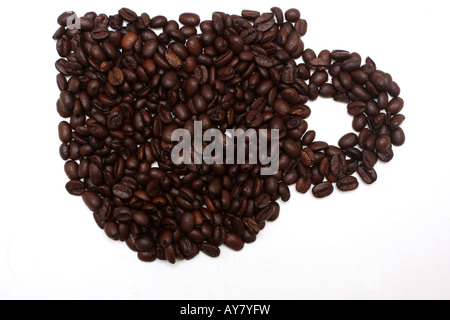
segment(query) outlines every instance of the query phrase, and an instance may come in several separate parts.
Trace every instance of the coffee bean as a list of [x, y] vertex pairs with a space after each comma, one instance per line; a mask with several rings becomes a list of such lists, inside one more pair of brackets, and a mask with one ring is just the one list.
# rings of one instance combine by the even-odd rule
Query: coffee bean
[[151, 221], [148, 215], [142, 211], [138, 211], [133, 214], [133, 220], [139, 225], [145, 227], [149, 225]]
[[363, 114], [366, 110], [366, 103], [362, 101], [355, 101], [351, 103], [350, 103], [347, 108], [349, 114], [355, 116]]
[[367, 168], [372, 169], [375, 165], [376, 164], [378, 159], [375, 153], [371, 151], [368, 150], [364, 150], [362, 154], [362, 159], [364, 163]]
[[289, 54], [293, 54], [302, 44], [302, 42], [300, 38], [301, 36], [298, 32], [294, 31], [292, 31], [288, 36], [286, 44], [284, 48]]
[[119, 238], [119, 228], [117, 224], [117, 223], [109, 221], [110, 222], [106, 222], [104, 228], [105, 233], [110, 239], [114, 240], [118, 240]]
[[309, 145], [311, 150], [315, 152], [319, 151], [324, 150], [329, 147], [328, 143], [321, 141], [317, 141]]
[[300, 156], [301, 152], [301, 147], [292, 139], [287, 139], [284, 141], [283, 148], [287, 155], [288, 155], [292, 158], [296, 158]]
[[179, 20], [181, 23], [187, 26], [195, 27], [199, 25], [200, 23], [200, 18], [197, 14], [193, 13], [184, 13], [180, 15]]
[[214, 258], [218, 257], [220, 254], [220, 248], [215, 245], [208, 243], [204, 243], [200, 245], [200, 250], [207, 255]]
[[356, 178], [352, 176], [347, 176], [340, 178], [337, 184], [338, 189], [342, 191], [352, 191], [358, 188], [359, 184]]
[[363, 181], [367, 184], [373, 184], [377, 179], [377, 174], [375, 170], [373, 169], [368, 168], [364, 165], [360, 165], [357, 170], [358, 173]]
[[351, 58], [344, 61], [342, 63], [341, 67], [343, 71], [345, 71], [349, 72], [357, 70], [360, 66], [360, 61], [352, 57]]
[[311, 187], [312, 181], [311, 183], [311, 179], [302, 177], [302, 178], [299, 179], [297, 183], [296, 188], [298, 192], [304, 194], [308, 192]]
[[397, 130], [392, 131], [391, 136], [392, 144], [395, 146], [401, 146], [405, 143], [405, 139], [406, 140], [404, 131], [400, 128], [396, 129]]
[[[279, 193], [282, 200], [282, 201], [286, 202], [290, 200], [291, 194], [287, 183], [283, 182], [279, 184], [278, 193]], [[295, 183], [295, 182], [296, 181], [292, 182]]]
[[85, 190], [85, 186], [83, 182], [76, 180], [71, 180], [73, 181], [69, 181], [66, 185], [66, 189], [69, 194], [77, 196], [81, 196]]
[[231, 249], [237, 251], [239, 251], [243, 249], [244, 245], [244, 243], [241, 237], [234, 233], [228, 233], [226, 236], [225, 245]]
[[136, 13], [130, 9], [126, 8], [123, 8], [119, 10], [119, 14], [121, 18], [127, 21], [132, 22], [136, 21], [138, 17]]
[[151, 19], [151, 25], [150, 23], [151, 28], [163, 28], [167, 23], [167, 18], [163, 16], [156, 16]]
[[112, 86], [118, 86], [122, 85], [125, 80], [124, 75], [120, 69], [116, 67], [114, 67], [110, 72], [109, 70], [108, 79]]
[[128, 32], [122, 39], [121, 44], [122, 48], [127, 51], [131, 50], [134, 46], [136, 42], [138, 39], [138, 35], [132, 32]]
[[167, 62], [172, 68], [177, 69], [181, 68], [183, 64], [182, 60], [170, 49], [167, 49], [165, 53], [165, 58]]
[[136, 249], [139, 251], [147, 251], [153, 248], [154, 246], [154, 242], [150, 236], [151, 235], [143, 235], [139, 237], [138, 237], [135, 242]]
[[390, 148], [391, 144], [391, 140], [390, 136], [386, 135], [382, 135], [377, 139], [376, 144], [377, 151], [382, 153], [386, 151]]
[[88, 207], [91, 211], [95, 211], [99, 209], [102, 203], [102, 202], [99, 196], [95, 193], [91, 191], [84, 191], [82, 195], [83, 200]]
[[275, 101], [274, 106], [274, 110], [282, 117], [283, 117], [289, 114], [291, 109], [290, 108], [289, 104], [284, 100], [283, 99], [279, 99]]
[[335, 96], [336, 92], [336, 91], [332, 85], [330, 84], [325, 84], [320, 87], [319, 95], [324, 98], [331, 98]]
[[366, 116], [362, 114], [359, 115], [354, 117], [352, 125], [353, 129], [358, 132], [362, 131], [366, 126], [368, 121]]
[[299, 10], [295, 9], [290, 9], [285, 12], [285, 17], [287, 21], [292, 22], [296, 22], [299, 18], [300, 20], [300, 14]]
[[357, 135], [353, 133], [351, 133], [344, 135], [339, 141], [339, 147], [343, 149], [347, 149], [351, 147], [354, 147], [358, 142], [358, 137]]
[[58, 129], [59, 133], [59, 137], [61, 141], [61, 142], [66, 143], [70, 142], [72, 139], [72, 130], [69, 124], [65, 121], [64, 121], [60, 123]]
[[346, 173], [347, 169], [345, 158], [340, 155], [335, 155], [331, 158], [330, 167], [332, 174], [338, 178], [339, 178], [343, 177]]
[[274, 64], [275, 64], [273, 59], [265, 55], [264, 55], [259, 54], [255, 56], [255, 62], [260, 66], [266, 68], [270, 68], [274, 66]]
[[307, 146], [311, 145], [315, 139], [316, 135], [316, 132], [313, 130], [306, 132], [302, 139], [302, 143]]
[[301, 150], [301, 153], [300, 158], [302, 162], [305, 166], [312, 166], [315, 160], [315, 155], [313, 151], [309, 148], [304, 148], [306, 149]]
[[404, 107], [404, 103], [403, 99], [399, 98], [394, 98], [394, 99], [390, 101], [388, 107], [387, 106], [387, 110], [391, 115], [395, 115], [402, 111], [403, 107]]
[[390, 125], [389, 123], [390, 129], [397, 129], [402, 125], [405, 120], [406, 119], [404, 115], [400, 114], [396, 114], [390, 121]]
[[324, 182], [315, 186], [312, 191], [314, 196], [317, 198], [323, 198], [327, 197], [332, 194], [332, 193], [334, 190], [332, 183], [328, 182]]
[[384, 162], [389, 162], [393, 159], [394, 155], [394, 153], [392, 149], [392, 147], [391, 147], [386, 150], [387, 151], [382, 152], [378, 152], [378, 154], [377, 154], [380, 160]]
[[331, 58], [334, 60], [339, 61], [343, 61], [348, 60], [351, 56], [350, 52], [343, 50], [335, 50], [331, 52]]
[[131, 187], [125, 184], [121, 183], [114, 185], [113, 190], [113, 194], [117, 197], [124, 200], [129, 199], [132, 197], [133, 193], [133, 191]]

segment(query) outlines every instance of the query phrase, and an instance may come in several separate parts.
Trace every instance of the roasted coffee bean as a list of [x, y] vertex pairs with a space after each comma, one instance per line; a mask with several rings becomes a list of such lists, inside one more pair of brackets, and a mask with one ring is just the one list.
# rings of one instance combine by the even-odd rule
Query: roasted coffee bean
[[[279, 184], [278, 193], [279, 193], [282, 200], [282, 201], [286, 202], [290, 200], [291, 194], [288, 186], [287, 183], [283, 182]], [[292, 182], [295, 183], [295, 182], [296, 181]]]
[[390, 101], [388, 107], [387, 106], [387, 110], [391, 115], [395, 115], [402, 111], [403, 107], [404, 107], [404, 103], [403, 99], [399, 98], [394, 98], [394, 99]]
[[391, 139], [389, 135], [382, 135], [377, 139], [376, 144], [377, 151], [382, 153], [388, 150], [391, 146]]
[[331, 172], [335, 177], [339, 178], [343, 177], [346, 173], [347, 169], [345, 158], [340, 155], [335, 155], [331, 158], [330, 165]]
[[387, 151], [382, 152], [378, 152], [377, 154], [379, 158], [382, 162], [389, 162], [393, 159], [394, 155], [394, 153], [392, 147], [391, 147], [386, 150]]
[[353, 129], [358, 132], [362, 131], [366, 126], [368, 121], [366, 116], [362, 114], [359, 115], [354, 117], [352, 127], [353, 125]]
[[151, 25], [150, 23], [151, 28], [163, 28], [167, 23], [167, 18], [163, 16], [156, 16], [151, 19]]
[[136, 13], [130, 9], [126, 8], [123, 8], [119, 10], [119, 14], [121, 18], [127, 21], [132, 22], [136, 21], [138, 17]]
[[283, 148], [286, 153], [286, 154], [292, 158], [296, 158], [300, 156], [301, 152], [301, 147], [292, 139], [287, 139], [284, 141]]
[[187, 26], [195, 27], [199, 25], [200, 23], [200, 18], [197, 14], [193, 13], [184, 13], [180, 15], [179, 20], [181, 23]]
[[308, 192], [311, 187], [311, 185], [312, 183], [310, 178], [303, 178], [303, 177], [299, 179], [297, 183], [296, 188], [298, 192], [303, 194]]
[[220, 248], [215, 245], [208, 243], [204, 243], [200, 245], [200, 250], [207, 255], [214, 258], [218, 257], [220, 254]]
[[358, 173], [363, 181], [367, 184], [373, 184], [377, 179], [377, 174], [375, 170], [373, 169], [368, 168], [364, 165], [360, 165], [357, 170]]
[[83, 182], [76, 180], [71, 180], [73, 181], [69, 181], [66, 185], [66, 189], [69, 194], [77, 196], [81, 196], [85, 190], [85, 186]]
[[332, 194], [332, 193], [334, 190], [332, 183], [328, 182], [324, 182], [315, 186], [312, 191], [314, 196], [317, 198], [323, 198], [327, 197]]
[[391, 118], [389, 125], [390, 129], [397, 129], [402, 125], [405, 120], [406, 119], [404, 115], [400, 114], [398, 114]]
[[312, 166], [315, 160], [315, 155], [313, 151], [309, 148], [306, 148], [302, 150], [301, 151], [300, 159], [305, 166]]
[[355, 116], [363, 114], [366, 110], [366, 103], [361, 101], [355, 101], [351, 103], [350, 103], [347, 108], [349, 114]]
[[155, 245], [153, 240], [150, 235], [143, 235], [139, 237], [138, 237], [135, 242], [136, 249], [139, 251], [147, 251], [153, 248], [154, 246]]
[[337, 183], [337, 186], [339, 190], [344, 191], [352, 191], [358, 188], [359, 184], [356, 178], [352, 176], [346, 176], [341, 178], [340, 178]]
[[227, 233], [225, 243], [226, 246], [233, 250], [238, 251], [242, 250], [244, 246], [244, 243], [241, 237], [238, 235], [234, 233]]
[[357, 135], [353, 133], [348, 133], [350, 134], [345, 135], [340, 139], [338, 143], [340, 148], [345, 149], [349, 149], [347, 148], [354, 147], [358, 142], [358, 137]]
[[316, 137], [316, 132], [313, 130], [306, 132], [302, 139], [302, 143], [307, 146], [311, 145], [315, 139]]
[[406, 140], [404, 131], [400, 128], [399, 128], [391, 132], [391, 140], [393, 145], [396, 146], [401, 146], [405, 143], [405, 139]]
[[311, 150], [315, 152], [319, 151], [324, 150], [329, 147], [328, 143], [321, 141], [318, 141], [314, 142], [309, 146]]
[[83, 200], [87, 206], [91, 211], [95, 211], [99, 209], [102, 203], [101, 199], [97, 194], [92, 191], [86, 191], [82, 193], [82, 196]]
[[128, 32], [122, 39], [121, 44], [123, 49], [127, 51], [131, 50], [134, 46], [136, 42], [138, 39], [138, 35], [132, 32]]
[[334, 60], [339, 61], [343, 61], [348, 60], [351, 56], [350, 52], [343, 50], [335, 50], [331, 52], [331, 58]]
[[110, 239], [114, 240], [118, 240], [119, 238], [119, 227], [117, 223], [110, 221], [105, 223], [104, 228], [105, 233]]
[[122, 85], [125, 80], [125, 78], [123, 73], [120, 68], [114, 67], [110, 72], [109, 70], [108, 79], [112, 86], [118, 86]]
[[300, 19], [300, 14], [299, 10], [295, 9], [290, 9], [285, 12], [285, 17], [287, 21], [291, 22], [295, 22]]
[[287, 115], [290, 113], [291, 109], [288, 103], [282, 99], [279, 99], [275, 101], [274, 106], [274, 110], [282, 117], [286, 116]]
[[375, 153], [371, 151], [368, 150], [364, 150], [362, 154], [362, 159], [364, 163], [367, 168], [372, 169], [375, 165], [376, 164], [378, 159]]

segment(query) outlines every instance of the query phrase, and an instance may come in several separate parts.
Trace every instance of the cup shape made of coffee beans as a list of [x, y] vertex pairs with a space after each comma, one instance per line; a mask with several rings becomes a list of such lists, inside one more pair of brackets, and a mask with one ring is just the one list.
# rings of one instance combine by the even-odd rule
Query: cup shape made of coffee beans
[[[393, 147], [405, 144], [405, 135], [402, 129], [404, 101], [399, 97], [400, 89], [389, 73], [378, 70], [373, 59], [363, 60], [359, 54], [341, 50], [316, 52], [305, 48], [302, 38], [307, 33], [307, 23], [296, 9], [283, 10], [276, 7], [265, 13], [244, 9], [239, 16], [215, 11], [209, 20], [202, 20], [196, 13], [182, 13], [177, 21], [158, 15], [139, 14], [125, 7], [112, 16], [90, 12], [79, 18], [74, 12], [65, 12], [58, 19], [59, 28], [53, 36], [59, 58], [56, 62], [58, 89], [57, 111], [64, 120], [59, 124], [60, 152], [69, 181], [65, 187], [70, 194], [81, 197], [91, 211], [97, 224], [111, 239], [125, 242], [144, 262], [189, 260], [201, 253], [217, 258], [223, 244], [236, 251], [255, 240], [268, 221], [275, 221], [280, 213], [279, 200], [288, 201], [291, 196], [289, 187], [294, 185], [300, 194], [311, 192], [317, 199], [329, 196], [337, 189], [346, 193], [359, 187], [359, 181], [372, 185], [378, 178], [374, 168], [378, 162], [390, 162], [394, 157]], [[178, 129], [184, 129], [190, 139], [196, 133], [196, 124], [201, 124], [200, 135], [213, 128], [224, 135], [228, 129], [254, 130], [258, 133], [265, 132], [278, 150], [278, 170], [270, 175], [260, 174], [267, 164], [260, 161], [214, 163], [175, 163], [170, 155], [177, 144], [172, 138]], [[316, 140], [316, 132], [308, 129], [307, 119], [312, 112], [306, 103], [321, 97], [347, 104], [347, 112], [354, 117], [352, 130], [337, 141], [336, 145]], [[278, 132], [278, 144], [272, 139], [271, 130]], [[200, 142], [201, 151], [208, 145]], [[252, 149], [248, 141], [245, 149]]]

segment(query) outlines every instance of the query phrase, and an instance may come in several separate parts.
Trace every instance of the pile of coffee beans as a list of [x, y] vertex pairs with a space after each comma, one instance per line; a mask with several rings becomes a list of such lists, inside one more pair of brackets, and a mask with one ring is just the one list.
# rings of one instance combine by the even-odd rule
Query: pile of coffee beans
[[[245, 10], [238, 16], [215, 11], [210, 20], [203, 20], [195, 13], [181, 13], [178, 22], [162, 16], [137, 15], [134, 11], [124, 8], [112, 16], [90, 12], [79, 18], [72, 12], [63, 13], [58, 19], [59, 27], [54, 36], [60, 58], [56, 63], [58, 87], [61, 91], [56, 110], [66, 120], [59, 123], [60, 153], [65, 162], [65, 171], [69, 179], [66, 188], [70, 194], [80, 196], [92, 212], [98, 225], [113, 240], [125, 241], [142, 261], [166, 260], [172, 263], [182, 259], [191, 259], [201, 252], [213, 257], [219, 256], [222, 243], [235, 250], [241, 250], [245, 243], [252, 243], [268, 221], [276, 221], [280, 211], [278, 200], [289, 201], [291, 184], [301, 193], [311, 192], [317, 198], [327, 197], [337, 188], [342, 191], [351, 191], [359, 186], [356, 172], [364, 183], [371, 184], [378, 180], [374, 167], [378, 161], [389, 162], [394, 157], [393, 146], [401, 146], [405, 141], [405, 134], [400, 127], [405, 119], [401, 112], [404, 106], [399, 87], [388, 73], [378, 70], [373, 60], [368, 57], [364, 62], [359, 54], [340, 50], [315, 52], [304, 48], [302, 37], [307, 33], [307, 23], [296, 8], [283, 11], [276, 7], [267, 13]], [[201, 121], [204, 130], [216, 128], [224, 133], [228, 129], [278, 129], [280, 133], [279, 171], [270, 177], [260, 175], [261, 164], [174, 164], [171, 159], [172, 133], [180, 127], [193, 133], [194, 121]], [[307, 119], [312, 112], [306, 103], [319, 97], [328, 98], [347, 104], [347, 112], [353, 116], [353, 132], [345, 134], [335, 146], [315, 139], [316, 133], [308, 128]], [[295, 62], [302, 56], [303, 62]]]

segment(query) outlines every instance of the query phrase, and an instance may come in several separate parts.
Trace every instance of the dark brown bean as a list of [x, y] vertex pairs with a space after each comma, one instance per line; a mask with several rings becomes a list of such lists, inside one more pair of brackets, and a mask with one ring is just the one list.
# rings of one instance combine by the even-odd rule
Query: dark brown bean
[[283, 148], [287, 155], [288, 155], [292, 158], [296, 158], [300, 156], [301, 152], [301, 147], [292, 139], [287, 139], [284, 141]]
[[377, 151], [382, 153], [388, 150], [391, 146], [391, 139], [389, 135], [382, 135], [377, 139], [376, 144]]
[[207, 255], [214, 258], [218, 257], [220, 254], [220, 248], [215, 245], [209, 243], [205, 243], [200, 245], [200, 250]]
[[390, 101], [388, 107], [387, 106], [387, 110], [391, 115], [395, 115], [402, 111], [403, 107], [404, 107], [404, 103], [403, 99], [399, 98], [394, 98], [394, 99]]
[[243, 249], [244, 245], [244, 243], [241, 237], [234, 233], [228, 233], [226, 236], [225, 245], [231, 249], [237, 251], [239, 251]]
[[357, 171], [363, 181], [367, 184], [373, 184], [377, 179], [377, 174], [375, 170], [374, 169], [370, 169], [366, 167], [363, 165], [362, 165], [358, 167]]
[[302, 177], [302, 178], [299, 179], [297, 183], [296, 188], [298, 192], [304, 194], [308, 192], [311, 187], [312, 181], [311, 183], [311, 179]]
[[332, 194], [332, 193], [334, 190], [332, 183], [328, 182], [324, 182], [315, 186], [312, 191], [314, 196], [317, 198], [323, 198], [327, 197]]
[[66, 185], [66, 189], [69, 194], [77, 196], [81, 196], [85, 190], [85, 186], [83, 182], [76, 180], [71, 180], [73, 181], [69, 181]]
[[349, 149], [347, 148], [354, 147], [358, 142], [358, 137], [356, 134], [352, 133], [349, 133], [345, 135], [340, 139], [338, 144], [340, 148], [345, 149]]
[[351, 176], [346, 176], [339, 179], [339, 180], [337, 184], [338, 189], [345, 192], [350, 191], [352, 191], [358, 188], [359, 184], [356, 178]]
[[291, 22], [295, 22], [300, 19], [300, 14], [299, 10], [295, 9], [290, 9], [285, 12], [285, 17], [287, 21]]
[[187, 26], [195, 27], [199, 25], [200, 23], [200, 18], [197, 14], [193, 13], [184, 13], [180, 15], [179, 20], [181, 23]]
[[119, 13], [120, 17], [127, 21], [132, 22], [136, 21], [138, 17], [136, 13], [130, 9], [126, 8], [123, 8], [119, 10]]
[[101, 198], [95, 193], [91, 191], [84, 191], [82, 195], [83, 200], [87, 206], [91, 211], [95, 211], [99, 209], [102, 203]]
[[399, 128], [393, 131], [392, 130], [391, 136], [392, 144], [395, 146], [401, 146], [405, 143], [406, 137], [405, 139], [405, 134], [403, 130], [404, 129]]

